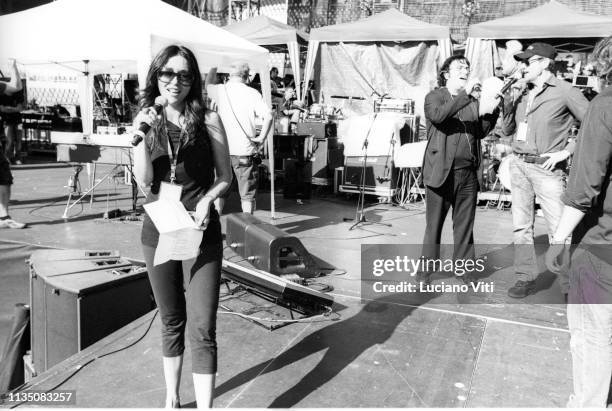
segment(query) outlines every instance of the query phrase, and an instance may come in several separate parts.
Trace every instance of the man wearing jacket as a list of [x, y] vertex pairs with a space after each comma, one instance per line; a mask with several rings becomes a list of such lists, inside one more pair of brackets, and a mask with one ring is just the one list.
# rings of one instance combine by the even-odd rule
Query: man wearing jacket
[[[481, 145], [480, 140], [487, 135], [496, 122], [498, 115], [497, 109], [491, 114], [480, 116], [478, 102], [470, 95], [475, 85], [479, 83], [478, 79], [468, 80], [470, 69], [469, 61], [461, 55], [453, 55], [444, 62], [439, 73], [439, 88], [432, 91], [426, 96], [424, 109], [428, 142], [422, 169], [423, 181], [426, 188], [426, 228], [423, 243], [424, 256], [431, 258], [439, 258], [439, 247], [443, 225], [449, 209], [453, 208], [454, 259], [474, 259], [473, 238], [473, 231], [478, 189], [477, 170], [480, 164]], [[430, 273], [422, 273], [420, 280], [428, 282]], [[465, 276], [464, 281], [470, 281], [469, 276]]]

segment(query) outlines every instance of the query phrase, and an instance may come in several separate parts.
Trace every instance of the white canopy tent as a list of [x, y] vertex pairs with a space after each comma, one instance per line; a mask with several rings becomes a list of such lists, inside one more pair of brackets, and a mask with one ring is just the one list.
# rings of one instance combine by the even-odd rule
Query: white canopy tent
[[[435, 71], [436, 60], [440, 62], [451, 55], [452, 51], [449, 28], [420, 21], [392, 8], [386, 11], [364, 19], [353, 22], [334, 25], [313, 29], [310, 33], [307, 62], [305, 67], [304, 92], [309, 81], [313, 76], [314, 67], [320, 45], [324, 43], [338, 43], [348, 56], [348, 44], [355, 45], [353, 57], [359, 54], [359, 45], [387, 42], [399, 43], [413, 41], [437, 41], [437, 55], [433, 56], [433, 62], [423, 63], [425, 59], [432, 60], [432, 55], [422, 49], [411, 55], [404, 55], [395, 61], [382, 61], [390, 55], [381, 49], [371, 53], [372, 58], [369, 62], [373, 64], [377, 61], [378, 66], [365, 76], [360, 72], [358, 76], [365, 80], [366, 76], [372, 76], [366, 80], [373, 82], [389, 77], [389, 71], [393, 65], [401, 65], [405, 68], [410, 65], [416, 68], [414, 73], [423, 72], [424, 66], [429, 65]], [[423, 74], [416, 74], [413, 79], [407, 79], [405, 73], [399, 73], [397, 78], [405, 83], [407, 81], [413, 85], [429, 83], [431, 79], [425, 79]], [[356, 69], [362, 66], [359, 61], [352, 61], [351, 66]], [[394, 90], [382, 90], [382, 92], [391, 94]], [[380, 58], [376, 56], [379, 52], [386, 55]], [[430, 77], [435, 80], [435, 73], [430, 73]], [[414, 59], [424, 59], [418, 63], [415, 63]], [[395, 72], [402, 72], [395, 66]], [[322, 64], [321, 71], [325, 69]]]
[[554, 0], [552, 0], [545, 4], [507, 17], [499, 18], [470, 26], [466, 50], [466, 55], [472, 64], [472, 74], [482, 79], [494, 75], [494, 63], [500, 60], [499, 51], [496, 46], [495, 40], [514, 39], [563, 39], [572, 39], [605, 37], [612, 34], [612, 16], [597, 15], [578, 11]]
[[[271, 107], [267, 50], [159, 0], [59, 0], [42, 6], [0, 17], [0, 60], [15, 58], [25, 72], [32, 71], [59, 72], [70, 70], [83, 74], [79, 93], [84, 134], [92, 134], [93, 124], [92, 73], [138, 73], [139, 85], [144, 85], [149, 64], [159, 50], [170, 44], [181, 44], [191, 49], [197, 58], [200, 68], [204, 73], [214, 66], [222, 68], [237, 60], [246, 60], [261, 75], [263, 96]], [[272, 177], [271, 212], [274, 219], [274, 178]], [[269, 152], [273, 153], [272, 138], [268, 138]]]
[[[300, 58], [300, 44], [306, 44], [309, 36], [304, 32], [263, 15], [260, 15], [223, 27], [228, 31], [263, 47], [286, 47], [296, 83], [298, 85], [301, 78]], [[298, 100], [301, 100], [301, 89], [297, 87], [296, 90]]]

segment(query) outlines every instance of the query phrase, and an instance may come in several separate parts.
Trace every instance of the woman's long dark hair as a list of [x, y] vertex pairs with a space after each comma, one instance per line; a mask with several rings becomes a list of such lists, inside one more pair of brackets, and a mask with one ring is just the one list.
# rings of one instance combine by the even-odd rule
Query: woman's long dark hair
[[150, 65], [146, 80], [146, 84], [141, 94], [139, 104], [140, 109], [153, 106], [156, 98], [160, 93], [158, 86], [158, 74], [163, 68], [170, 58], [178, 55], [184, 58], [187, 62], [190, 74], [194, 77], [189, 92], [185, 98], [185, 106], [183, 114], [185, 119], [185, 130], [188, 138], [194, 138], [198, 135], [206, 132], [205, 119], [205, 112], [202, 94], [202, 79], [195, 55], [188, 48], [177, 45], [170, 45], [159, 52], [153, 60]]

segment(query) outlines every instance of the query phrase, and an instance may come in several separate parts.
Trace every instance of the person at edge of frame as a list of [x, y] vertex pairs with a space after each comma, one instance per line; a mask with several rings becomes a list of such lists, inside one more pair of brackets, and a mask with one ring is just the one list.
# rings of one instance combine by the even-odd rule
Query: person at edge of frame
[[[11, 218], [9, 214], [9, 205], [11, 193], [11, 186], [13, 183], [13, 178], [10, 167], [10, 162], [3, 150], [0, 154], [0, 228], [21, 229], [26, 227], [26, 224], [17, 221]], [[21, 91], [22, 87], [21, 79], [17, 67], [16, 60], [9, 61], [11, 68], [11, 78], [9, 82], [0, 82], [0, 95], [12, 95]]]
[[559, 274], [567, 264], [567, 240], [572, 235], [572, 242], [576, 243], [569, 265], [569, 290], [567, 312], [573, 373], [573, 392], [567, 404], [568, 408], [587, 407], [605, 408], [609, 396], [612, 371], [612, 187], [609, 180], [612, 173], [612, 116], [610, 110], [612, 106], [612, 35], [597, 43], [591, 57], [600, 78], [599, 84], [600, 92], [590, 103], [581, 126], [566, 190], [562, 197], [563, 211], [552, 237], [552, 244], [546, 253], [545, 260], [547, 269]]

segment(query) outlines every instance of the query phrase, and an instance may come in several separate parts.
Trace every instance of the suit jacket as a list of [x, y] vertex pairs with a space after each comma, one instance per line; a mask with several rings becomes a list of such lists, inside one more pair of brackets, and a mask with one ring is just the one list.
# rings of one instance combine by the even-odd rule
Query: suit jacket
[[467, 134], [476, 139], [476, 150], [475, 167], [480, 167], [481, 147], [480, 140], [485, 137], [495, 124], [499, 114], [499, 110], [480, 118], [478, 114], [479, 107], [478, 102], [470, 96], [463, 90], [453, 98], [447, 88], [443, 87], [432, 91], [426, 96], [424, 109], [426, 120], [426, 129], [428, 141], [423, 162], [422, 173], [424, 184], [433, 188], [437, 188], [443, 185], [452, 169], [459, 140], [462, 134]]

